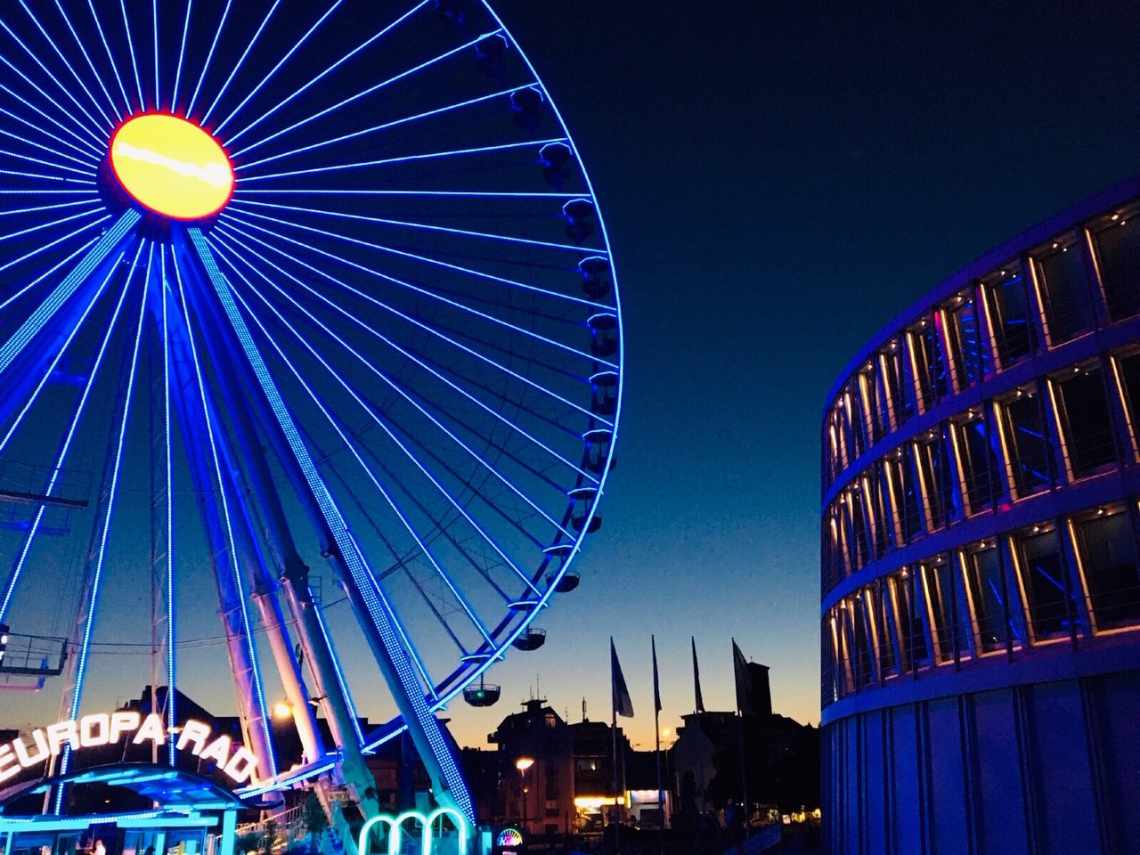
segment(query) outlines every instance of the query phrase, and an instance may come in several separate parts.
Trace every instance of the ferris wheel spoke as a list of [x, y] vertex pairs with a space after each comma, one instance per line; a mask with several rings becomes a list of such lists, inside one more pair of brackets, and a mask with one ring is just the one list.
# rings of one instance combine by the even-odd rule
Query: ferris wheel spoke
[[404, 221], [351, 213], [349, 212], [240, 199], [233, 199], [233, 204], [262, 207], [277, 210], [380, 224], [399, 228], [432, 232], [545, 248], [571, 251], [575, 253], [604, 256], [609, 255], [606, 249], [532, 239], [517, 236], [455, 228], [420, 222]]
[[249, 41], [239, 59], [234, 65], [210, 106], [202, 118], [200, 124], [207, 125], [210, 116], [228, 89], [232, 81], [244, 64], [246, 60], [280, 5], [281, 0], [273, 0], [273, 2], [255, 33]]
[[[89, 129], [30, 78], [2, 54], [0, 54], [0, 62], [12, 71], [39, 94], [45, 102], [55, 107], [74, 127], [66, 126], [54, 117], [49, 116], [43, 111], [33, 105], [25, 98], [14, 92], [6, 86], [0, 84], [0, 88], [15, 99], [30, 107], [60, 129], [82, 143], [94, 152], [98, 154], [101, 141]], [[86, 135], [88, 140], [80, 136], [79, 131]]]
[[[562, 485], [548, 478], [525, 461], [519, 457], [515, 455], [509, 450], [501, 446], [499, 446], [486, 435], [481, 434], [475, 427], [459, 418], [453, 414], [448, 414], [449, 419], [471, 433], [477, 435], [483, 440], [487, 442], [489, 446], [494, 447], [498, 453], [503, 454], [512, 459], [517, 464], [527, 470], [538, 479], [545, 482], [553, 489], [559, 491], [565, 490]], [[301, 284], [299, 279], [297, 280], [276, 264], [258, 253], [250, 249], [244, 244], [238, 241], [237, 243], [265, 262], [279, 271], [286, 276], [289, 276]], [[434, 401], [419, 392], [416, 397], [430, 406], [440, 412], [448, 412], [438, 401]], [[418, 441], [413, 433], [401, 430], [404, 434], [406, 439], [414, 443], [428, 454], [431, 455], [431, 451], [424, 446], [422, 442]], [[534, 541], [537, 545], [542, 546], [541, 541], [525, 529], [520, 528], [520, 533]], [[261, 275], [259, 271], [251, 266], [241, 255], [238, 255], [248, 267]], [[454, 470], [448, 467], [448, 471], [455, 476], [458, 481], [463, 481]], [[443, 467], [448, 465], [438, 457], [434, 457]], [[559, 427], [561, 430], [564, 425], [551, 421], [552, 426]], [[533, 415], [540, 418], [540, 414], [527, 410]], [[567, 431], [569, 434], [577, 436], [577, 432]], [[495, 507], [493, 503], [488, 503], [493, 511]], [[398, 424], [393, 426], [400, 430]], [[319, 272], [316, 268], [314, 272]], [[409, 494], [414, 499], [414, 495]], [[228, 259], [226, 263], [230, 263]]]
[[[423, 255], [380, 244], [363, 241], [353, 237], [280, 218], [245, 210], [239, 213], [259, 219], [360, 245], [380, 252], [493, 282], [498, 284], [585, 307], [592, 310], [610, 310], [610, 306], [552, 290]], [[304, 247], [328, 257], [344, 261], [341, 257], [324, 252], [313, 246], [224, 212], [223, 221], [232, 219], [241, 224], [295, 245]], [[352, 264], [355, 267], [401, 287], [424, 290], [419, 287], [380, 272]], [[428, 291], [424, 291], [425, 295], [437, 299], [447, 299]], [[584, 356], [592, 361], [595, 357], [571, 350], [578, 355]]]
[[337, 559], [356, 611], [378, 664], [385, 670], [390, 688], [412, 734], [437, 793], [450, 797], [468, 819], [473, 818], [473, 808], [460, 771], [440, 731], [440, 724], [435, 718], [409, 661], [412, 657], [410, 641], [403, 634], [402, 626], [383, 590], [378, 584], [364, 554], [354, 539], [336, 503], [316, 468], [310, 452], [306, 447], [236, 303], [229, 283], [222, 274], [203, 233], [197, 228], [189, 228], [188, 234], [208, 279], [246, 358], [309, 490], [310, 496], [324, 520], [337, 548]]
[[161, 111], [162, 107], [161, 100], [160, 72], [159, 53], [159, 31], [158, 0], [152, 0], [152, 34], [153, 56], [154, 84], [155, 111]]
[[220, 136], [223, 129], [265, 86], [269, 81], [309, 39], [316, 31], [337, 9], [342, 4], [343, 0], [333, 0], [332, 4], [325, 12], [293, 45], [274, 66], [255, 86], [251, 87], [245, 98], [231, 111], [227, 117], [214, 128], [213, 132], [215, 136]]
[[22, 178], [27, 178], [43, 180], [51, 182], [62, 182], [69, 186], [82, 185], [95, 186], [96, 182], [91, 180], [49, 175], [44, 173], [36, 173], [19, 170], [12, 170], [0, 169], [0, 175], [5, 175]]
[[[129, 98], [109, 43], [99, 15], [95, 8], [93, 0], [87, 0], [87, 4], [109, 62], [111, 69], [123, 98], [124, 110], [123, 115], [129, 115], [132, 111]], [[58, 6], [59, 0], [56, 0]]]
[[243, 211], [242, 218], [224, 211], [222, 221], [236, 220], [240, 224], [263, 232], [379, 278], [390, 283], [517, 333], [523, 336], [579, 357], [591, 363], [596, 362], [607, 367], [617, 369], [617, 365], [571, 346], [430, 290], [388, 275], [350, 260], [260, 226], [243, 217], [254, 217], [307, 232], [314, 233], [401, 257], [406, 257], [431, 265], [466, 273], [492, 281], [562, 297], [577, 303], [579, 298], [574, 298], [519, 283], [469, 268], [361, 240], [337, 233], [261, 214]]
[[[93, 175], [98, 167], [94, 161], [77, 157], [68, 154], [45, 144], [36, 142], [6, 130], [0, 129], [0, 134], [23, 143], [36, 150], [46, 152], [60, 158], [87, 167], [81, 174]], [[22, 121], [6, 110], [0, 107], [0, 114], [5, 114]], [[59, 161], [53, 161], [51, 165], [59, 165]]]
[[[0, 17], [0, 26], [32, 60], [40, 69], [75, 106], [87, 119], [93, 126], [98, 126], [98, 122], [87, 110], [71, 91], [43, 62], [39, 57], [11, 28], [4, 19]], [[78, 126], [96, 139], [88, 127], [79, 122], [72, 114], [64, 110], [65, 114], [72, 117]]]
[[527, 196], [544, 196], [573, 198], [581, 194], [543, 193], [466, 193], [455, 191], [378, 190], [359, 189], [300, 189], [288, 188], [257, 190], [244, 190], [243, 185], [259, 181], [382, 166], [387, 166], [427, 160], [472, 156], [531, 148], [540, 148], [545, 145], [567, 141], [562, 137], [439, 151], [328, 165], [303, 169], [243, 177], [235, 192], [235, 196], [256, 193], [269, 193], [379, 195], [469, 195], [475, 197], [486, 195]]
[[[333, 666], [334, 675], [343, 697], [357, 741], [357, 745], [363, 746], [365, 740], [354, 698], [344, 673], [342, 665], [334, 643], [325, 623], [323, 609], [318, 607], [312, 610], [324, 643]], [[308, 601], [312, 602], [314, 598], [311, 589], [308, 589]], [[318, 682], [322, 679], [320, 675], [315, 675]], [[310, 668], [316, 673], [311, 661]]]
[[[103, 118], [108, 129], [112, 128], [116, 122], [104, 111], [102, 104], [96, 99], [86, 83], [62, 51], [56, 41], [47, 31], [39, 19], [28, 6], [25, 0], [19, 0], [21, 6], [49, 45], [90, 100], [93, 105]], [[94, 123], [94, 118], [87, 114]]]
[[143, 92], [137, 57], [125, 2], [125, 0], [120, 0], [121, 16], [129, 50], [134, 79], [139, 103], [139, 111], [146, 112], [146, 104]]
[[[251, 292], [258, 297], [303, 346], [327, 371], [334, 379], [364, 411], [367, 416], [388, 436], [424, 476], [470, 525], [487, 543], [528, 585], [532, 586], [529, 578], [495, 541], [466, 510], [420, 460], [392, 431], [390, 426], [378, 415], [375, 407], [368, 401], [331, 366], [309, 343], [264, 297], [261, 293], [253, 288], [249, 280], [242, 277], [247, 287], [251, 287]], [[491, 466], [485, 462], [459, 439], [451, 434], [458, 444], [494, 475], [514, 491], [519, 491]], [[247, 303], [243, 300], [243, 305], [254, 321], [260, 327], [270, 343], [282, 356], [288, 366], [292, 364], [280, 349], [277, 340], [269, 334]], [[519, 492], [519, 495], [541, 513], [540, 509]], [[303, 385], [307, 385], [300, 376], [294, 373]], [[557, 523], [551, 520], [556, 528]], [[563, 534], [571, 535], [563, 530]], [[535, 538], [536, 544], [541, 542]], [[241, 295], [237, 295], [241, 300]]]
[[214, 32], [214, 37], [201, 70], [197, 83], [186, 111], [186, 116], [191, 116], [216, 50], [220, 38], [224, 30], [232, 6], [233, 0], [226, 0], [219, 22]]
[[12, 232], [0, 235], [0, 243], [46, 229], [52, 229], [60, 225], [100, 213], [102, 207], [95, 207], [84, 211], [54, 220], [42, 223]]
[[[231, 237], [245, 250], [280, 272], [323, 303], [424, 370], [428, 372], [462, 396], [536, 445], [548, 454], [590, 480], [597, 482], [591, 475], [532, 435], [500, 414], [477, 397], [445, 376], [413, 352], [405, 348], [369, 325], [354, 314], [328, 298], [236, 237]], [[492, 360], [441, 332], [382, 302], [369, 297], [356, 289], [326, 274], [322, 274], [335, 284], [371, 302], [414, 325], [419, 329], [432, 334], [531, 387], [591, 417], [592, 413], [508, 367]], [[321, 274], [320, 270], [298, 262], [316, 273]], [[293, 302], [284, 291], [274, 285], [277, 290]]]
[[119, 118], [123, 115], [119, 110], [102, 78], [102, 74], [97, 70], [91, 57], [83, 41], [79, 36], [70, 18], [60, 0], [54, 0], [56, 7], [64, 21], [76, 45], [79, 49], [94, 79], [102, 91], [111, 110], [111, 115]]
[[165, 636], [168, 696], [167, 701], [167, 723], [172, 735], [168, 741], [168, 761], [171, 766], [176, 765], [176, 741], [172, 733], [177, 721], [175, 689], [177, 682], [176, 618], [175, 614], [177, 586], [174, 557], [175, 553], [173, 451], [171, 409], [171, 346], [169, 324], [169, 305], [165, 249], [160, 247], [160, 256], [162, 261], [159, 288], [161, 304], [161, 329], [163, 396], [163, 441], [165, 501], [165, 564], [167, 607]]
[[171, 98], [171, 112], [177, 115], [178, 98], [184, 64], [186, 48], [193, 5], [193, 0], [186, 0], [186, 6], [179, 52]]
[[[235, 165], [235, 171], [239, 172], [260, 165], [305, 153], [371, 134], [485, 103], [500, 98], [507, 97], [515, 92], [534, 87], [532, 82], [453, 103], [434, 109], [406, 116], [377, 125], [344, 134], [244, 164]], [[234, 157], [238, 158], [252, 146], [234, 153]]]
[[[527, 529], [520, 521], [509, 514], [489, 496], [478, 488], [466, 478], [427, 443], [413, 432], [394, 425], [409, 445], [418, 448], [423, 455], [431, 460], [457, 482], [461, 484], [482, 502], [493, 513], [499, 516], [523, 537], [540, 549], [546, 545], [543, 541]], [[486, 532], [484, 528], [471, 519], [464, 518], [511, 569], [525, 581], [527, 577]], [[370, 407], [379, 411], [380, 407], [363, 396], [361, 396]], [[377, 454], [369, 450], [374, 460], [383, 465]], [[492, 444], [496, 451], [501, 451], [500, 447]], [[531, 586], [532, 591], [538, 591]], [[527, 466], [520, 462], [520, 466]]]
[[[451, 532], [450, 527], [441, 516], [433, 513], [414, 491], [407, 489], [397, 478], [391, 467], [387, 466], [381, 457], [365, 443], [361, 443], [365, 455], [371, 458], [372, 462], [390, 478], [401, 486], [405, 494], [423, 515], [429, 519], [437, 532], [444, 537], [465, 560], [477, 574], [479, 574], [505, 603], [511, 602], [511, 598], [495, 581], [486, 568], [479, 564], [458, 538]], [[335, 476], [349, 494], [353, 497], [362, 513], [376, 532], [378, 536], [382, 536], [377, 523], [369, 513], [367, 507], [354, 492], [349, 481], [334, 466], [332, 470]], [[396, 564], [402, 567], [410, 558], [397, 555], [393, 553]], [[393, 568], [379, 573], [381, 581], [392, 573]], [[404, 432], [405, 437], [412, 438]]]
[[[310, 354], [356, 402], [370, 419], [375, 422], [442, 495], [446, 497], [465, 517], [473, 526], [477, 525], [450, 493], [427, 468], [394, 433], [386, 422], [352, 384], [331, 366], [309, 342], [249, 280], [242, 277], [246, 285], [257, 298], [262, 301], [277, 319]], [[326, 328], [327, 332], [361, 361], [365, 368], [379, 377], [481, 466], [549, 523], [568, 537], [574, 537], [509, 479], [501, 473], [397, 384], [392, 381], [346, 343]], [[510, 561], [504, 554], [504, 559]]]
[[[116, 249], [141, 217], [137, 212], [131, 210], [124, 213], [116, 223], [74, 269], [64, 279], [48, 297], [23, 323], [19, 328], [0, 349], [0, 377], [4, 374], [30, 341], [47, 325], [59, 310], [81, 286], [92, 272]], [[36, 251], [42, 251], [46, 246]]]
[[421, 0], [410, 9], [323, 70], [259, 117], [227, 140], [226, 145], [231, 149], [240, 137], [273, 115], [352, 58], [386, 35], [431, 2], [431, 0]]
[[[4, 149], [0, 149], [0, 156], [8, 157], [14, 159], [25, 161], [90, 178], [94, 173], [89, 169], [81, 169], [45, 159], [19, 153]], [[60, 178], [56, 180], [62, 180], [62, 176]], [[95, 183], [92, 178], [91, 183]]]
[[18, 265], [70, 239], [83, 232], [96, 227], [111, 219], [109, 215], [104, 215], [91, 222], [86, 224], [71, 232], [42, 245], [0, 266], [0, 272]]
[[[82, 156], [78, 158], [71, 158], [90, 167], [93, 173], [97, 168], [97, 160], [92, 153], [53, 133], [49, 130], [24, 117], [12, 112], [0, 106], [0, 115], [6, 116], [45, 137], [55, 144], [64, 146]], [[55, 150], [60, 157], [66, 155], [62, 152]]]
[[[346, 379], [341, 376], [300, 333], [228, 258], [222, 256], [246, 286], [294, 336], [304, 349], [308, 351], [345, 390], [369, 417], [432, 484], [473, 527], [482, 532], [481, 528], [453, 496], [395, 433], [392, 428]], [[485, 461], [464, 442], [429, 413], [402, 388], [338, 338], [339, 342], [357, 356], [368, 369], [379, 376], [396, 392], [441, 429], [457, 444], [539, 513], [546, 514], [507, 479]], [[267, 339], [339, 433], [340, 429], [303, 378], [280, 348], [276, 338], [269, 336], [260, 320], [243, 299], [243, 306], [266, 335]], [[341, 434], [343, 440], [366, 471], [367, 466], [347, 437]], [[492, 548], [498, 549], [494, 541], [484, 534]], [[558, 523], [548, 516], [548, 520], [558, 528]], [[503, 552], [503, 559], [513, 564]], [[335, 337], [335, 333], [324, 329]]]
[[[194, 388], [202, 420], [208, 452], [208, 479], [217, 496], [222, 526], [219, 545], [224, 553], [225, 571], [218, 574], [218, 584], [227, 638], [237, 653], [242, 656], [241, 671], [248, 673], [251, 682], [253, 709], [248, 710], [251, 728], [256, 727], [261, 733], [268, 778], [277, 773], [262, 676], [253, 634], [246, 592], [238, 557], [225, 477], [221, 464], [215, 432], [214, 405], [206, 387], [191, 320], [181, 268], [175, 255], [175, 275], [187, 347], [191, 360]], [[235, 640], [228, 614], [236, 614], [240, 623]]]
[[[86, 613], [82, 623], [81, 640], [73, 684], [69, 718], [74, 719], [78, 717], [84, 689], [92, 639], [95, 627], [112, 519], [116, 504], [121, 468], [134, 388], [137, 377], [138, 358], [147, 305], [146, 284], [144, 280], [131, 358], [111, 473], [111, 479], [105, 502], [105, 511], [91, 581]], [[69, 744], [61, 759], [60, 774], [67, 773], [71, 754]], [[124, 291], [129, 290], [129, 282], [134, 273], [138, 258], [137, 252]], [[56, 812], [60, 812], [63, 790], [61, 786], [57, 791], [57, 801]]]
[[[391, 555], [393, 560], [417, 590], [423, 600], [463, 656], [468, 654], [467, 648], [438, 609], [433, 600], [419, 581], [407, 566], [409, 561], [413, 560], [415, 553], [411, 557], [403, 558], [383, 529], [378, 523], [366, 504], [344, 476], [332, 467], [331, 472], [368, 524], [377, 538], [381, 541]], [[382, 573], [377, 580], [382, 581], [391, 573]], [[434, 681], [427, 677], [427, 683], [434, 690]]]
[[[81, 315], [72, 326], [66, 337], [56, 350], [41, 379], [32, 390], [23, 407], [19, 410], [8, 429], [0, 440], [0, 454], [3, 452], [44, 389], [52, 378], [55, 371], [74, 339], [81, 329], [100, 298], [114, 273], [118, 264], [125, 255], [125, 251], [120, 251], [117, 259], [110, 267], [106, 276], [91, 297]], [[51, 495], [49, 489], [44, 495]]]
[[94, 193], [90, 193], [88, 198], [71, 202], [58, 203], [46, 205], [0, 210], [0, 217], [10, 216], [31, 213], [38, 213], [46, 211], [67, 208], [73, 208], [78, 206], [91, 204], [91, 202], [97, 199]]
[[500, 31], [496, 30], [481, 34], [464, 43], [356, 93], [342, 100], [257, 141], [235, 153], [235, 157], [243, 155], [343, 108], [359, 100], [384, 89], [400, 81], [411, 77], [472, 48], [485, 39], [495, 35]]
[[[123, 287], [121, 291], [85, 384], [53, 466], [51, 475], [43, 493], [45, 497], [52, 497], [61, 473], [66, 462], [109, 343], [116, 327], [129, 287]], [[67, 349], [118, 269], [118, 263], [126, 254], [120, 251], [118, 258], [99, 287], [82, 317], [58, 351], [41, 382], [0, 443], [0, 452], [2, 452], [52, 374]], [[26, 563], [28, 555], [38, 533], [47, 505], [40, 504], [25, 536], [17, 558], [8, 574], [0, 601], [0, 623], [4, 622]], [[136, 264], [141, 247], [141, 243], [134, 259]]]

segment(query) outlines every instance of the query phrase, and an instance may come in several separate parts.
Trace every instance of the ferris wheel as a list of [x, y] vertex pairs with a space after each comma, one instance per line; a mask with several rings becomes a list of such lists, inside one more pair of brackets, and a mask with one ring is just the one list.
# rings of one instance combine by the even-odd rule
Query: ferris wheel
[[[179, 689], [191, 696], [231, 679], [246, 738], [259, 758], [258, 792], [340, 774], [366, 813], [373, 811], [362, 756], [408, 729], [439, 798], [471, 816], [471, 800], [436, 714], [458, 697], [482, 706], [498, 698], [483, 674], [512, 650], [534, 650], [546, 637], [533, 623], [554, 598], [579, 585], [573, 562], [601, 521], [596, 511], [610, 471], [622, 400], [622, 322], [615, 272], [601, 212], [569, 131], [534, 68], [492, 8], [480, 0], [241, 0], [14, 0], [0, 14], [0, 624], [10, 626], [9, 675], [23, 639], [64, 638], [61, 711], [75, 719], [110, 680], [123, 692], [145, 679], [167, 688], [162, 713], [173, 727]], [[287, 770], [277, 763], [270, 707], [284, 697], [304, 750], [304, 764]], [[151, 674], [124, 671], [111, 655], [140, 648], [151, 651]], [[383, 726], [362, 728], [365, 710], [388, 710]], [[316, 714], [328, 720], [333, 745], [320, 736]]]

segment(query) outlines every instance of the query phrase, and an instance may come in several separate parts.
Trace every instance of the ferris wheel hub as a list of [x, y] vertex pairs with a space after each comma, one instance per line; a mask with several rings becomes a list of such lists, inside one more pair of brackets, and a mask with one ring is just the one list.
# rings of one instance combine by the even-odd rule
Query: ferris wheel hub
[[232, 196], [235, 180], [232, 164], [221, 144], [205, 130], [188, 120], [173, 115], [152, 113], [133, 117], [124, 123], [114, 135], [110, 148], [110, 166], [115, 179], [132, 201], [160, 216], [179, 221], [199, 221], [214, 216], [224, 208]]

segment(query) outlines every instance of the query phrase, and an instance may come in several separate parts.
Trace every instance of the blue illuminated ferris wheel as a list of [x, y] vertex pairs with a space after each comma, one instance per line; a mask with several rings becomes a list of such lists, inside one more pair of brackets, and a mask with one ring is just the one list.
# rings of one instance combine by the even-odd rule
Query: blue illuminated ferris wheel
[[[437, 799], [471, 815], [471, 802], [436, 714], [458, 696], [484, 706], [498, 697], [482, 675], [509, 651], [541, 647], [546, 635], [532, 624], [555, 596], [578, 586], [573, 560], [600, 523], [596, 510], [610, 469], [622, 398], [622, 325], [614, 267], [600, 211], [571, 135], [534, 69], [494, 11], [481, 0], [325, 0], [11, 0], [0, 14], [0, 622], [13, 630], [9, 666], [24, 639], [67, 638], [61, 712], [76, 719], [110, 680], [123, 690], [141, 681], [111, 655], [149, 649], [153, 684], [200, 696], [230, 678], [263, 791], [329, 777], [370, 814], [377, 810], [362, 756], [407, 729], [428, 770]], [[300, 766], [281, 768], [270, 706], [283, 699], [305, 753]], [[389, 709], [388, 724], [365, 730], [358, 712]], [[162, 714], [174, 725], [177, 693], [166, 690]], [[330, 723], [331, 745], [316, 724], [318, 712]]]

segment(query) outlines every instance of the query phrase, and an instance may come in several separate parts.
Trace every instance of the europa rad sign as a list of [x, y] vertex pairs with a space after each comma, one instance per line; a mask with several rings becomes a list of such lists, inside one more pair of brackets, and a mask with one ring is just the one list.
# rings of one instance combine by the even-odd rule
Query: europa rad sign
[[[170, 735], [161, 716], [154, 713], [144, 716], [137, 712], [122, 711], [88, 715], [76, 720], [67, 720], [34, 730], [26, 737], [21, 737], [0, 746], [0, 785], [25, 771], [44, 764], [69, 749], [74, 752], [110, 745], [127, 744], [133, 746], [166, 744]], [[211, 725], [192, 719], [185, 722], [177, 733], [176, 750], [185, 751], [202, 760], [212, 760], [234, 785], [240, 785], [255, 777], [259, 759], [253, 752], [224, 734], [214, 736]]]

